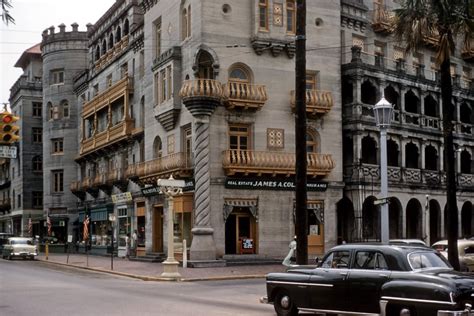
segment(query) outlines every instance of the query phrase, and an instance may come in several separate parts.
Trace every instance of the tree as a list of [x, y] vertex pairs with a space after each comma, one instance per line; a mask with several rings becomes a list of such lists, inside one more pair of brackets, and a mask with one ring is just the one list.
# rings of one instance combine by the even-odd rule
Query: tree
[[8, 23], [15, 23], [14, 20], [14, 18], [10, 15], [9, 10], [11, 8], [12, 8], [11, 0], [1, 0], [2, 12], [2, 21], [6, 24], [8, 25]]
[[456, 270], [460, 269], [457, 244], [458, 232], [458, 210], [456, 202], [456, 187], [454, 163], [455, 159], [453, 129], [454, 109], [452, 90], [452, 82], [450, 70], [451, 58], [456, 50], [456, 45], [460, 44], [460, 48], [468, 47], [472, 36], [472, 21], [469, 15], [470, 2], [463, 0], [401, 0], [400, 8], [395, 10], [394, 31], [396, 38], [405, 43], [407, 52], [415, 51], [422, 45], [427, 36], [438, 38], [436, 49], [436, 62], [439, 68], [440, 76], [441, 99], [443, 108], [444, 159], [446, 168], [446, 192], [447, 202], [446, 209], [447, 215], [448, 259]]

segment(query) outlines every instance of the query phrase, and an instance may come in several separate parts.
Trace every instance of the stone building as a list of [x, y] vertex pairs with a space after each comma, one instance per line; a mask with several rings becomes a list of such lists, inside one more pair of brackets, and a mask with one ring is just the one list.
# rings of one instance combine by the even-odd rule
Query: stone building
[[[396, 42], [391, 33], [390, 21], [397, 1], [342, 1], [341, 22], [343, 50], [342, 61], [342, 108], [345, 193], [337, 208], [339, 241], [373, 240], [380, 238], [380, 218], [377, 207], [373, 203], [380, 191], [380, 176], [379, 131], [375, 124], [372, 107], [383, 95], [395, 108], [393, 119], [387, 135], [388, 180], [390, 201], [389, 208], [389, 238], [419, 238], [431, 243], [446, 237], [446, 189], [443, 156], [442, 109], [438, 70], [435, 61], [435, 50], [439, 42], [434, 34], [426, 34], [423, 48], [412, 54], [406, 54], [403, 44]], [[472, 84], [473, 50], [462, 47], [452, 57], [453, 99], [456, 109], [454, 139], [456, 150], [456, 163], [460, 236], [469, 237], [473, 235], [472, 207], [473, 167], [473, 144], [472, 126], [474, 122]]]
[[14, 144], [17, 148], [17, 158], [9, 159], [1, 159], [0, 190], [1, 202], [0, 206], [3, 212], [0, 221], [0, 231], [9, 232], [19, 236], [30, 236], [28, 225], [31, 218], [32, 226], [31, 235], [39, 235], [43, 228], [43, 181], [41, 133], [42, 125], [42, 95], [43, 81], [42, 58], [39, 43], [26, 50], [16, 62], [15, 67], [20, 67], [24, 72], [13, 85], [10, 90], [10, 103], [11, 113], [19, 117], [18, 121], [20, 141]]

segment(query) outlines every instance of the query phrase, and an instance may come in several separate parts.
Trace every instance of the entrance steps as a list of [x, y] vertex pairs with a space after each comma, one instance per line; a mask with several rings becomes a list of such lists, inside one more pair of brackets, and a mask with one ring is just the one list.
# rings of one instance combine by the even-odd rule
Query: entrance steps
[[130, 257], [129, 259], [130, 261], [145, 262], [162, 262], [166, 260], [166, 255], [163, 253], [154, 253], [150, 252], [143, 255], [134, 257]]
[[235, 266], [258, 265], [265, 265], [278, 264], [282, 264], [283, 259], [271, 258], [262, 257], [257, 255], [224, 255], [223, 258], [226, 262], [227, 267], [228, 266]]

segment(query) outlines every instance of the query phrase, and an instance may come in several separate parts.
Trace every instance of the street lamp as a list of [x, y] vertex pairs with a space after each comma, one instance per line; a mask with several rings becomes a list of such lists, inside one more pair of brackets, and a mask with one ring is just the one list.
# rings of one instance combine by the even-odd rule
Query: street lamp
[[157, 184], [160, 188], [160, 192], [166, 195], [168, 199], [168, 216], [167, 220], [168, 240], [167, 239], [168, 247], [168, 255], [167, 259], [163, 263], [164, 270], [161, 276], [163, 277], [176, 279], [182, 277], [178, 271], [178, 267], [179, 263], [174, 257], [174, 211], [173, 200], [176, 195], [182, 194], [182, 189], [185, 185], [185, 180], [175, 180], [171, 174], [170, 179], [158, 179]]
[[377, 126], [380, 128], [380, 146], [381, 150], [380, 155], [381, 191], [381, 198], [386, 200], [381, 205], [381, 243], [388, 243], [389, 239], [389, 227], [388, 204], [388, 198], [387, 163], [387, 130], [390, 125], [392, 119], [393, 109], [392, 105], [382, 96], [382, 98], [373, 108]]
[[111, 223], [111, 270], [113, 270], [113, 266], [114, 248], [114, 231], [115, 223], [117, 218], [115, 214], [116, 213], [109, 213], [109, 220]]

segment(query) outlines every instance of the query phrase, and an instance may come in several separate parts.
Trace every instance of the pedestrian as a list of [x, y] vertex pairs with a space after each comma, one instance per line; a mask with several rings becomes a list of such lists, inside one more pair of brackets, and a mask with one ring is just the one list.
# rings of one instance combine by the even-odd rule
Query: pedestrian
[[290, 250], [285, 258], [282, 263], [283, 265], [288, 267], [292, 265], [292, 261], [293, 263], [295, 260], [295, 255], [297, 244], [296, 240], [296, 236], [294, 236], [294, 239], [290, 242], [289, 247]]
[[130, 239], [130, 235], [128, 232], [125, 238], [126, 250], [126, 258], [128, 259], [130, 256], [130, 245], [131, 241]]
[[132, 256], [136, 257], [137, 245], [137, 239], [138, 237], [137, 230], [134, 230], [133, 234], [132, 235], [131, 245], [132, 251]]

